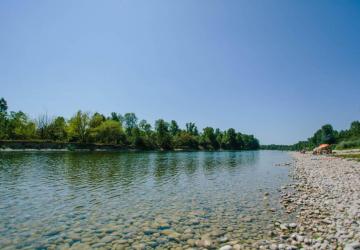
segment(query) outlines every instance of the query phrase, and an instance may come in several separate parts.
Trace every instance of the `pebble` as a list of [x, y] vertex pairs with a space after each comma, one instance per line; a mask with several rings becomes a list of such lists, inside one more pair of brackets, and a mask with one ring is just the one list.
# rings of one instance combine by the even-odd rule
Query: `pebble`
[[226, 245], [222, 247], [218, 250], [232, 250], [233, 249], [232, 246], [228, 245]]

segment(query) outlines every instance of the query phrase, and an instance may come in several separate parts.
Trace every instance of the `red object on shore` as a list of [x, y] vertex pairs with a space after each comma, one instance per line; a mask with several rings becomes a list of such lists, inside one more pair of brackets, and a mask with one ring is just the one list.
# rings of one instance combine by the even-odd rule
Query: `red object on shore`
[[332, 152], [331, 147], [330, 149], [330, 144], [320, 144], [318, 147], [313, 150], [313, 154], [323, 154], [323, 153], [327, 154], [331, 154]]

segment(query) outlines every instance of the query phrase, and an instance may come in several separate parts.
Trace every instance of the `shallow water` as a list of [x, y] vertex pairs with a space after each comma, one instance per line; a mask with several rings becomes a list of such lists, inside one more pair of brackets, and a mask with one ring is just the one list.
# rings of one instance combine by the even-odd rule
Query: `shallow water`
[[[192, 246], [197, 239], [208, 238], [213, 246], [217, 247], [234, 240], [244, 243], [267, 237], [267, 227], [277, 219], [286, 220], [286, 216], [279, 206], [279, 187], [289, 182], [288, 169], [273, 164], [290, 161], [288, 153], [273, 151], [249, 151], [247, 152], [171, 152], [167, 153], [63, 152], [0, 152], [0, 249], [57, 249], [63, 247], [89, 246], [110, 249], [144, 248], [148, 249]], [[265, 191], [269, 193], [268, 198], [264, 196]], [[274, 213], [269, 208], [277, 208]]]

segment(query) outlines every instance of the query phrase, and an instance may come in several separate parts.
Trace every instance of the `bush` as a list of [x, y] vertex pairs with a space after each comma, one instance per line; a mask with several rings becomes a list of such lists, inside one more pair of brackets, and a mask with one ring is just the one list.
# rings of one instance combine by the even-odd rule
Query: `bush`
[[343, 149], [349, 149], [360, 148], [360, 139], [356, 139], [356, 140], [343, 141], [339, 143], [336, 147], [336, 149], [340, 150]]

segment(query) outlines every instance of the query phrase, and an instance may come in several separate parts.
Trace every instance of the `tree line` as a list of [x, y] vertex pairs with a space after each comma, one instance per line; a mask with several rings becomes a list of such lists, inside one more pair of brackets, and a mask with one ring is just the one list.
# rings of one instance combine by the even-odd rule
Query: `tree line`
[[147, 149], [151, 150], [156, 149], [170, 150], [175, 149], [189, 149], [196, 150], [200, 149], [209, 150], [254, 150], [259, 148], [259, 141], [252, 135], [243, 134], [231, 128], [224, 131], [210, 127], [206, 127], [199, 133], [197, 126], [192, 122], [186, 123], [186, 127], [182, 130], [174, 119], [169, 122], [162, 119], [156, 120], [153, 126], [145, 120], [139, 120], [137, 116], [133, 113], [126, 113], [123, 115], [113, 112], [108, 116], [98, 113], [92, 113], [80, 111], [76, 112], [70, 119], [66, 119], [62, 116], [50, 117], [46, 114], [40, 115], [37, 119], [32, 119], [22, 111], [15, 112], [13, 111], [9, 112], [7, 103], [5, 99], [1, 97], [0, 102], [0, 140], [48, 140], [56, 142], [67, 142], [88, 143], [111, 144], [118, 145], [129, 148], [142, 149]]
[[333, 129], [332, 125], [328, 124], [324, 125], [314, 133], [311, 137], [304, 141], [300, 141], [292, 145], [262, 145], [261, 148], [264, 149], [289, 150], [311, 150], [320, 145], [321, 144], [332, 144], [334, 148], [339, 149], [343, 149], [360, 148], [360, 121], [353, 121], [350, 125], [349, 129], [338, 131]]

